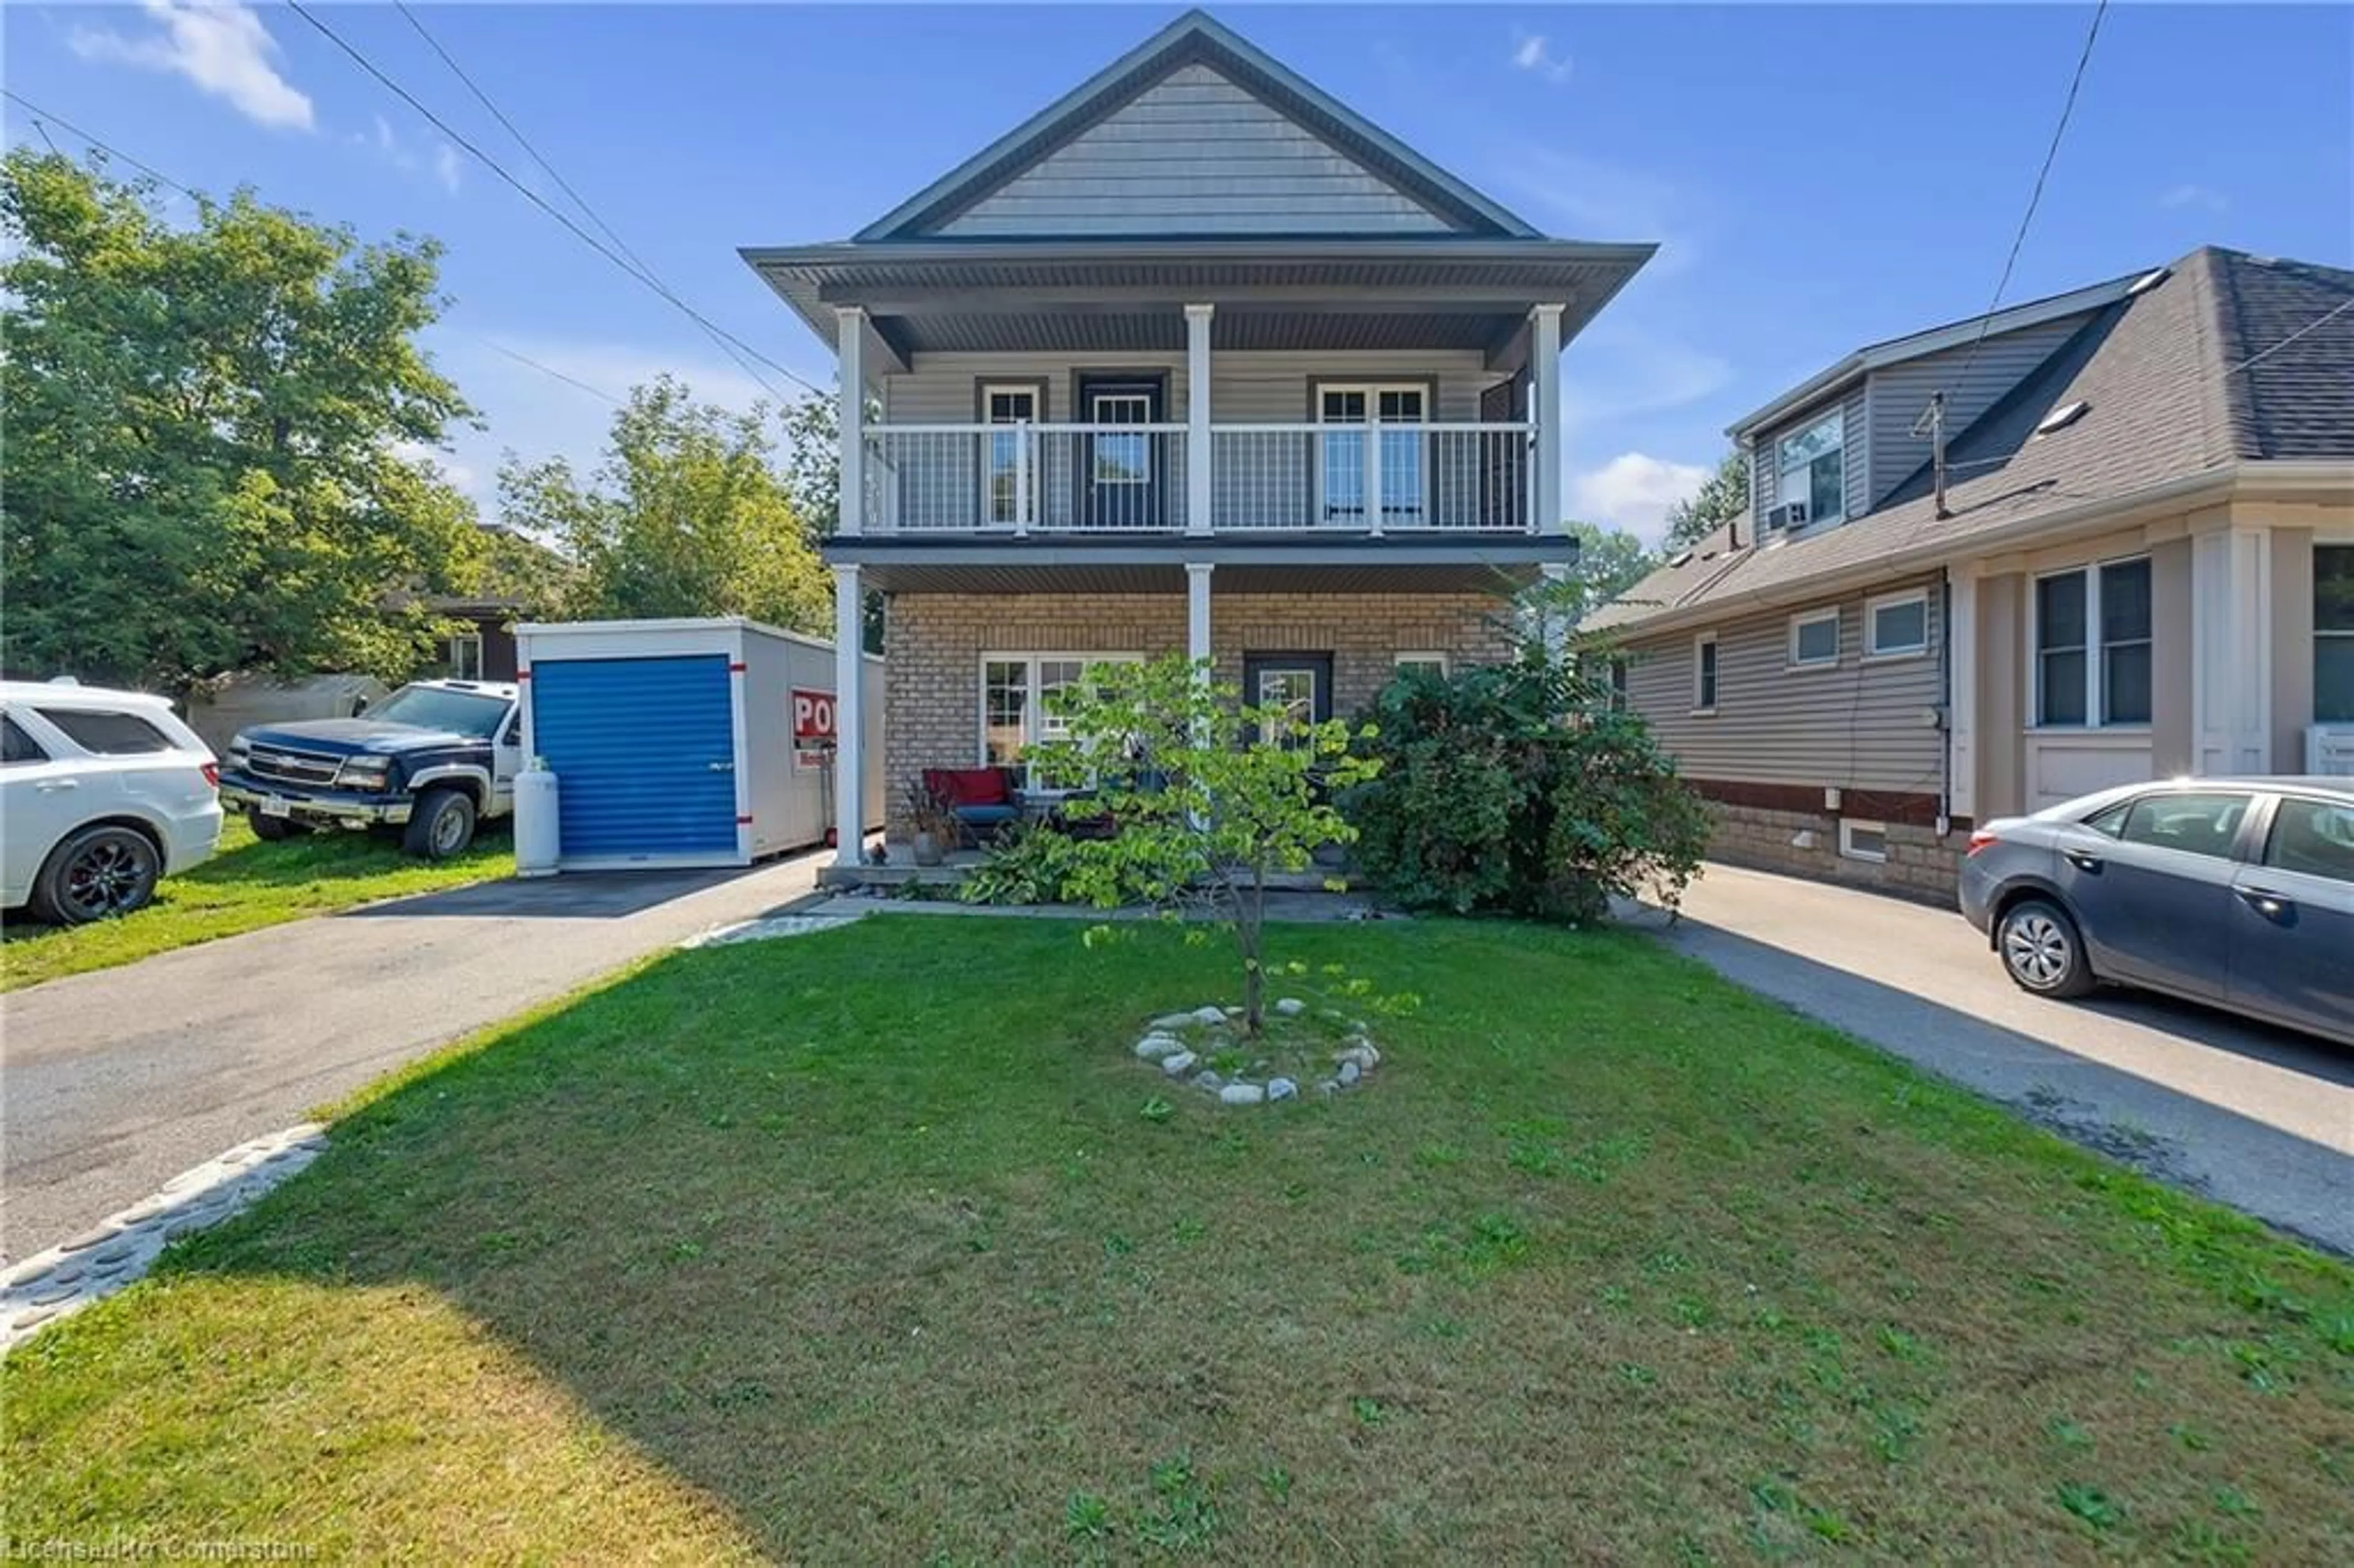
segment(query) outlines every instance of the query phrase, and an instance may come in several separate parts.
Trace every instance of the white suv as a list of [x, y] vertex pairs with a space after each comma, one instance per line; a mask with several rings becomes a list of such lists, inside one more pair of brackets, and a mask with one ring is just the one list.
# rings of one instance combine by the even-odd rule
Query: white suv
[[148, 903], [160, 878], [201, 863], [215, 852], [222, 822], [214, 756], [159, 696], [65, 683], [0, 683], [0, 907], [28, 906], [39, 919], [69, 925], [127, 913]]

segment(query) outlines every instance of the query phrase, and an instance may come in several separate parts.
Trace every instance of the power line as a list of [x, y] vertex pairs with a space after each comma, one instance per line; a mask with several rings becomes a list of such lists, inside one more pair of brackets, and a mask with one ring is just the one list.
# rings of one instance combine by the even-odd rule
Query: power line
[[[652, 281], [661, 282], [652, 265], [634, 250], [472, 78], [404, 0], [394, 0], [394, 5], [421, 39], [542, 171], [546, 173], [593, 226]], [[756, 366], [718, 332], [699, 322], [709, 340], [737, 365], [750, 378], [766, 386]]]
[[152, 166], [122, 152], [62, 117], [41, 108], [14, 90], [0, 88], [0, 93], [17, 103], [36, 117], [37, 126], [44, 120], [52, 122], [83, 142], [154, 179], [168, 188], [192, 199], [198, 199], [196, 193]]
[[2108, 5], [2108, 0], [2097, 0], [2062, 105], [2006, 260], [1956, 384], [1964, 384], [1990, 327], [1992, 317], [2009, 285], [2069, 124]]
[[[194, 200], [202, 199], [195, 190], [69, 122], [45, 110], [12, 90], [0, 88], [0, 91], [34, 115], [37, 126], [45, 119], [53, 122], [90, 146], [138, 170], [168, 188]], [[435, 323], [483, 344], [499, 354], [618, 407], [623, 399], [567, 373], [546, 365], [489, 336], [451, 321]]]
[[2354, 298], [2350, 298], [2264, 349], [2232, 366], [2225, 374], [2235, 374], [2244, 371], [2299, 340], [2354, 307]]
[[[288, 7], [362, 69], [515, 191], [628, 276], [644, 285], [705, 329], [717, 334], [811, 394], [823, 397], [825, 391], [709, 320], [650, 274], [631, 263], [531, 188], [416, 97], [319, 18], [300, 0], [287, 0]], [[755, 372], [754, 376], [768, 392], [782, 400], [785, 396]]]

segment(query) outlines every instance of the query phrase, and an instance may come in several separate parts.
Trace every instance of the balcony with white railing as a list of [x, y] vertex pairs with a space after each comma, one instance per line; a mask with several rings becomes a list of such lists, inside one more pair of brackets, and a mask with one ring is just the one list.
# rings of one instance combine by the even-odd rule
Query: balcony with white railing
[[1188, 462], [1191, 428], [1182, 423], [868, 425], [863, 438], [861, 533], [882, 535], [1092, 535], [1210, 531], [1216, 534], [1527, 534], [1538, 531], [1536, 425], [1525, 422], [1458, 422], [1221, 424], [1208, 426], [1207, 506], [1193, 507], [1188, 485], [1202, 482], [1204, 465]]

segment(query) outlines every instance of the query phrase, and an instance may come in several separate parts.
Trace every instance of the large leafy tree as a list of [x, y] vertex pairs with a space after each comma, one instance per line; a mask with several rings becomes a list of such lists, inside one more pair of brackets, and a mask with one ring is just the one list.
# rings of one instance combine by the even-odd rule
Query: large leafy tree
[[1633, 534], [1589, 523], [1573, 522], [1568, 528], [1580, 546], [1577, 562], [1552, 590], [1556, 608], [1573, 626], [1585, 613], [1611, 600], [1648, 575], [1659, 563]]
[[832, 627], [832, 585], [779, 471], [765, 408], [738, 413], [695, 401], [685, 386], [666, 376], [635, 389], [614, 420], [603, 462], [585, 482], [563, 458], [527, 462], [511, 458], [500, 472], [500, 495], [504, 522], [560, 544], [575, 566], [565, 608], [578, 616], [604, 618], [744, 615], [790, 628], [827, 635]]
[[1677, 503], [1668, 514], [1667, 547], [1671, 550], [1691, 547], [1732, 519], [1743, 515], [1751, 503], [1749, 462], [1745, 454], [1737, 449], [1728, 451], [1716, 469], [1691, 499]]
[[8, 605], [0, 662], [12, 675], [57, 675], [182, 689], [236, 669], [405, 671], [416, 660], [431, 612], [387, 601], [400, 588], [442, 589], [464, 577], [479, 544], [471, 503], [416, 455], [472, 411], [417, 346], [416, 334], [438, 317], [438, 246], [417, 238], [374, 245], [240, 193], [223, 202], [198, 197], [192, 224], [167, 222], [148, 187], [111, 180], [101, 165], [16, 149], [0, 164], [0, 225], [11, 246], [0, 270], [7, 346], [0, 378], [7, 418], [0, 484]]

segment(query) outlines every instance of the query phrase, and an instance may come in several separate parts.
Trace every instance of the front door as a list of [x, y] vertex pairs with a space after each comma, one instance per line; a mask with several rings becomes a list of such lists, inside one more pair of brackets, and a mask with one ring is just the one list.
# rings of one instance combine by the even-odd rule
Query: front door
[[1078, 384], [1079, 419], [1090, 429], [1083, 438], [1079, 473], [1078, 517], [1082, 527], [1114, 529], [1153, 529], [1163, 524], [1166, 442], [1148, 428], [1128, 433], [1119, 427], [1153, 427], [1163, 421], [1163, 388], [1159, 379], [1084, 376]]
[[[1244, 702], [1253, 707], [1282, 709], [1287, 715], [1300, 722], [1320, 722], [1331, 718], [1332, 655], [1327, 653], [1246, 654], [1245, 662]], [[1274, 722], [1264, 726], [1261, 739], [1271, 738], [1279, 729]]]

